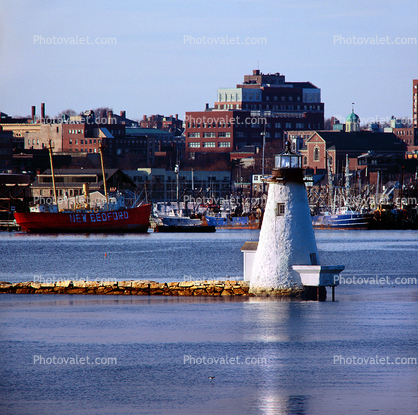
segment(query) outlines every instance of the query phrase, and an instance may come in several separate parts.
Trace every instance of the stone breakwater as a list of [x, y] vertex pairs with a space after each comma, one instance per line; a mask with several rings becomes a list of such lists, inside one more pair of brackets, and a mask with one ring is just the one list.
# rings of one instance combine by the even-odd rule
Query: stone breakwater
[[76, 281], [68, 280], [48, 283], [32, 282], [22, 282], [13, 284], [2, 282], [0, 284], [0, 293], [33, 294], [82, 294], [105, 295], [154, 295], [177, 296], [249, 296], [249, 286], [247, 282], [241, 281], [192, 281], [161, 283], [154, 281], [143, 280], [119, 281]]
[[248, 296], [261, 295], [266, 296], [303, 297], [304, 289], [298, 289], [286, 288], [272, 292], [257, 293], [255, 294], [251, 292], [248, 282], [238, 280], [224, 281], [215, 280], [213, 281], [187, 281], [179, 282], [159, 283], [155, 281], [143, 280], [117, 281], [93, 281], [67, 280], [66, 281], [50, 282], [43, 283], [30, 281], [26, 282], [14, 283], [0, 282], [0, 293], [31, 294], [62, 294], [125, 295], [152, 295], [175, 296]]

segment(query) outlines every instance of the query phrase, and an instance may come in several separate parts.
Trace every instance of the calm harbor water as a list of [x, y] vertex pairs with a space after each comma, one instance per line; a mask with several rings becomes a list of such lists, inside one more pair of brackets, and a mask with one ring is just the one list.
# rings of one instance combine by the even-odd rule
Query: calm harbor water
[[[418, 412], [418, 349], [418, 231], [316, 231], [320, 261], [324, 264], [345, 264], [344, 283], [336, 288], [336, 302], [307, 302], [260, 298], [195, 298], [78, 296], [60, 295], [0, 295], [0, 414], [223, 414], [413, 414]], [[233, 279], [243, 275], [241, 247], [246, 240], [258, 240], [258, 231], [219, 231], [210, 235], [173, 235], [167, 234], [90, 236], [78, 235], [44, 236], [0, 233], [0, 280], [12, 282], [41, 279], [150, 279], [160, 281], [176, 281], [186, 279]]]

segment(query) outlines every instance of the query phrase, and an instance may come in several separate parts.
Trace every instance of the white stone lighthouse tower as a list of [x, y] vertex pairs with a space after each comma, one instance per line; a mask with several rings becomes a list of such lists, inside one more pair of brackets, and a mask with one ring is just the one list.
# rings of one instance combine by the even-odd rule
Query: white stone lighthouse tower
[[269, 185], [267, 201], [257, 249], [255, 254], [250, 283], [250, 291], [256, 294], [274, 294], [286, 288], [302, 288], [302, 284], [300, 274], [292, 269], [292, 265], [319, 265], [318, 254], [305, 185], [303, 179], [303, 171], [301, 167], [301, 156], [291, 151], [287, 142], [286, 151], [275, 156], [275, 167], [268, 181]]

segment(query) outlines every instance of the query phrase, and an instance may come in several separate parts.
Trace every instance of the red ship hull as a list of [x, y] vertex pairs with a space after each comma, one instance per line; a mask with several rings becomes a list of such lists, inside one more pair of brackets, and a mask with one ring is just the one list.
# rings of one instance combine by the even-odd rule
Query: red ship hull
[[149, 219], [151, 211], [151, 203], [137, 207], [123, 210], [111, 211], [89, 212], [70, 212], [48, 213], [37, 212], [23, 213], [14, 212], [14, 218], [23, 231], [30, 233], [108, 233], [112, 232], [121, 233], [134, 232], [136, 233], [147, 232], [149, 225]]

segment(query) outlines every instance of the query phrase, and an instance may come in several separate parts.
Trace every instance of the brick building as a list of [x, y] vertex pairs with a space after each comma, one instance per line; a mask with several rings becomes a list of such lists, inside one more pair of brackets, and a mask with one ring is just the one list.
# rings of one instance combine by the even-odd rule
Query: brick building
[[321, 101], [321, 90], [309, 82], [285, 82], [285, 76], [278, 73], [272, 74], [263, 74], [258, 70], [254, 70], [252, 75], [245, 75], [243, 84], [239, 84], [234, 88], [224, 88], [218, 89], [217, 100], [211, 109], [207, 103], [205, 111], [186, 112], [185, 122], [186, 150], [189, 159], [194, 159], [198, 153], [227, 153], [248, 145], [256, 146], [259, 150], [263, 143], [263, 134], [266, 142], [283, 139], [283, 133], [287, 130], [313, 130], [324, 129], [324, 105]]
[[[302, 164], [304, 169], [312, 169], [316, 172], [321, 171], [326, 172], [328, 160], [333, 174], [341, 173], [345, 166], [345, 160], [347, 154], [350, 159], [356, 159], [363, 154], [370, 152], [377, 155], [393, 156], [398, 159], [404, 159], [407, 148], [406, 144], [393, 133], [387, 133], [364, 131], [350, 133], [341, 131], [316, 131], [306, 140], [304, 148], [298, 150], [302, 155]], [[349, 166], [351, 171], [353, 166]]]
[[174, 135], [181, 135], [183, 128], [183, 121], [178, 118], [178, 114], [167, 116], [165, 116], [158, 114], [150, 116], [143, 115], [143, 119], [139, 123], [139, 127], [143, 128], [152, 129], [157, 129], [169, 132], [174, 133]]

